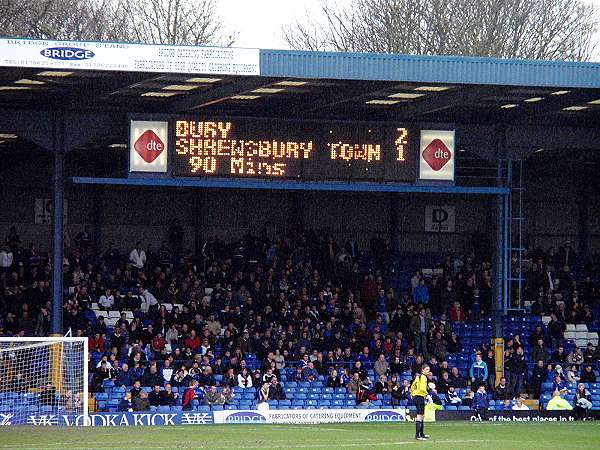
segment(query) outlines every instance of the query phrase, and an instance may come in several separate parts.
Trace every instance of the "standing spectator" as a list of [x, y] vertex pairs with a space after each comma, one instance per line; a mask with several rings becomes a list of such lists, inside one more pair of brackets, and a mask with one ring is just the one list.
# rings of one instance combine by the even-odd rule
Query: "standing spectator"
[[182, 410], [190, 410], [194, 407], [198, 405], [198, 395], [196, 391], [199, 383], [195, 380], [191, 380], [189, 386], [189, 388], [185, 391], [182, 403]]
[[455, 323], [458, 322], [464, 322], [465, 320], [465, 315], [464, 310], [461, 305], [460, 302], [457, 301], [456, 300], [450, 310], [450, 320]]
[[137, 241], [134, 249], [130, 252], [129, 256], [129, 260], [134, 268], [139, 269], [137, 270], [143, 269], [145, 265], [147, 260], [145, 251], [142, 249], [142, 245], [141, 241]]
[[472, 364], [469, 371], [469, 375], [473, 386], [476, 386], [482, 383], [486, 383], [488, 378], [488, 368], [486, 363], [482, 359], [481, 352], [477, 351], [475, 360]]
[[552, 346], [556, 348], [563, 342], [564, 338], [564, 332], [566, 328], [565, 324], [557, 319], [557, 315], [553, 312], [551, 314], [551, 319], [547, 326], [548, 333], [552, 341]]
[[545, 363], [548, 359], [549, 358], [549, 354], [544, 342], [543, 338], [539, 338], [536, 343], [535, 347], [533, 348], [532, 355], [532, 359], [533, 361], [537, 361], [541, 360]]
[[430, 296], [429, 291], [425, 284], [425, 280], [426, 279], [422, 278], [418, 280], [418, 284], [413, 288], [413, 299], [416, 304], [421, 305], [428, 305]]
[[548, 370], [543, 360], [538, 360], [534, 368], [532, 373], [531, 384], [534, 395], [534, 397], [539, 399], [541, 392], [541, 386], [546, 380], [548, 376]]
[[510, 377], [511, 387], [511, 391], [515, 397], [521, 395], [521, 390], [527, 378], [528, 370], [527, 362], [524, 355], [523, 351], [523, 347], [518, 347], [516, 351], [512, 357], [512, 361], [510, 365], [511, 369]]
[[489, 406], [489, 402], [484, 384], [480, 384], [474, 396], [472, 403], [472, 408], [477, 414], [481, 420], [487, 420], [487, 410]]
[[413, 335], [414, 340], [415, 344], [415, 352], [418, 354], [427, 355], [427, 335], [429, 331], [430, 327], [429, 320], [427, 319], [425, 309], [421, 308], [418, 314], [413, 317], [410, 322], [410, 329]]

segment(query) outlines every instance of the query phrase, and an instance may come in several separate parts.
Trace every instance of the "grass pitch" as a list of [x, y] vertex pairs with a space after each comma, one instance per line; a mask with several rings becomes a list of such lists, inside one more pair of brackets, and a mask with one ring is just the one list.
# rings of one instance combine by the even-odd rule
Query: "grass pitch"
[[493, 423], [439, 422], [434, 424], [426, 424], [426, 432], [432, 436], [429, 442], [414, 441], [414, 425], [410, 423], [392, 424], [388, 423], [300, 425], [210, 425], [198, 426], [113, 428], [19, 427], [2, 428], [0, 432], [0, 449], [22, 450], [26, 449], [65, 450], [87, 449], [108, 450], [133, 449], [279, 449], [378, 449], [411, 448], [445, 450], [456, 449], [491, 449], [495, 450], [512, 449], [524, 450], [541, 449], [600, 449], [600, 426], [597, 422], [557, 423]]

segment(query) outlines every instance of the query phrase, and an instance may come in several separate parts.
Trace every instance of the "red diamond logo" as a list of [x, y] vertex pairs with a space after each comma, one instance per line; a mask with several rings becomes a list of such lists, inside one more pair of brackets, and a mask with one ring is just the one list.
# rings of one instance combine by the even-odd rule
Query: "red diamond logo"
[[436, 138], [429, 143], [422, 153], [423, 158], [431, 168], [433, 171], [438, 171], [443, 168], [451, 158], [453, 154], [451, 152], [441, 139]]
[[151, 164], [165, 149], [165, 145], [158, 135], [152, 130], [146, 130], [137, 140], [134, 145], [135, 150], [146, 163]]

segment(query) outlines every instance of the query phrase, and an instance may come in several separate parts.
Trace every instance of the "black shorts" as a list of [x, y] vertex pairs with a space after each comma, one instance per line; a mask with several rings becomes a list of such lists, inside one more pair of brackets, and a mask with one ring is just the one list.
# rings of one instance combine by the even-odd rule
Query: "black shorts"
[[413, 398], [416, 408], [416, 414], [419, 415], [424, 415], [425, 411], [425, 398], [422, 396], [414, 396]]

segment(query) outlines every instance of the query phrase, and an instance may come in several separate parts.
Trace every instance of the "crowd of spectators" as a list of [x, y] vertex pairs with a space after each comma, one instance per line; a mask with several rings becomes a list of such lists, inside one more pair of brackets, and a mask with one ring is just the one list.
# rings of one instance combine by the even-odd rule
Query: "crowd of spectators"
[[[101, 390], [104, 379], [112, 379], [119, 385], [134, 387], [121, 406], [126, 410], [173, 403], [172, 387], [201, 386], [204, 398], [182, 398], [184, 407], [201, 400], [209, 404], [226, 404], [233, 388], [254, 386], [270, 399], [286, 396], [278, 382], [282, 368], [297, 367], [293, 380], [311, 381], [322, 375], [331, 387], [346, 386], [351, 393], [389, 394], [395, 402], [410, 399], [410, 389], [400, 375], [407, 371], [416, 372], [422, 362], [429, 362], [438, 392], [449, 403], [470, 403], [481, 385], [503, 401], [518, 397], [526, 390], [539, 397], [541, 384], [561, 365], [565, 369], [556, 375], [570, 382], [595, 381], [592, 367], [600, 358], [600, 353], [593, 345], [566, 354], [563, 348], [565, 323], [593, 323], [600, 300], [598, 287], [593, 280], [594, 266], [588, 267], [589, 276], [577, 282], [570, 268], [577, 258], [569, 245], [557, 252], [531, 253], [525, 272], [525, 294], [534, 315], [551, 314], [551, 323], [526, 337], [533, 350], [528, 355], [519, 335], [507, 340], [505, 352], [505, 380], [494, 380], [494, 355], [489, 342], [480, 342], [467, 374], [449, 365], [447, 356], [464, 351], [454, 327], [457, 323], [475, 323], [492, 313], [492, 263], [470, 254], [445, 257], [431, 278], [415, 271], [409, 289], [400, 292], [392, 287], [390, 246], [380, 237], [373, 237], [368, 249], [360, 249], [353, 236], [340, 243], [332, 235], [298, 227], [270, 238], [266, 231], [229, 243], [217, 238], [206, 241], [197, 255], [182, 250], [182, 229], [174, 222], [167, 240], [153, 251], [140, 242], [124, 254], [110, 243], [101, 253], [94, 250], [93, 240], [87, 228], [66, 243], [63, 268], [65, 289], [63, 312], [65, 330], [89, 338], [92, 390]], [[43, 336], [49, 333], [51, 309], [49, 282], [51, 273], [47, 256], [40, 253], [35, 243], [25, 247], [13, 227], [0, 254], [0, 335]], [[89, 313], [93, 302], [102, 310], [133, 311], [133, 320], [124, 313], [111, 330], [104, 319]], [[158, 387], [157, 394], [140, 397], [140, 386]], [[216, 375], [220, 375], [222, 389], [216, 390]], [[532, 373], [528, 370], [527, 361], [537, 364]], [[249, 354], [259, 367], [248, 366]], [[461, 399], [456, 392], [471, 387]], [[367, 369], [374, 369], [375, 379], [370, 380]], [[180, 305], [168, 310], [164, 304]], [[92, 355], [102, 355], [99, 362]]]

